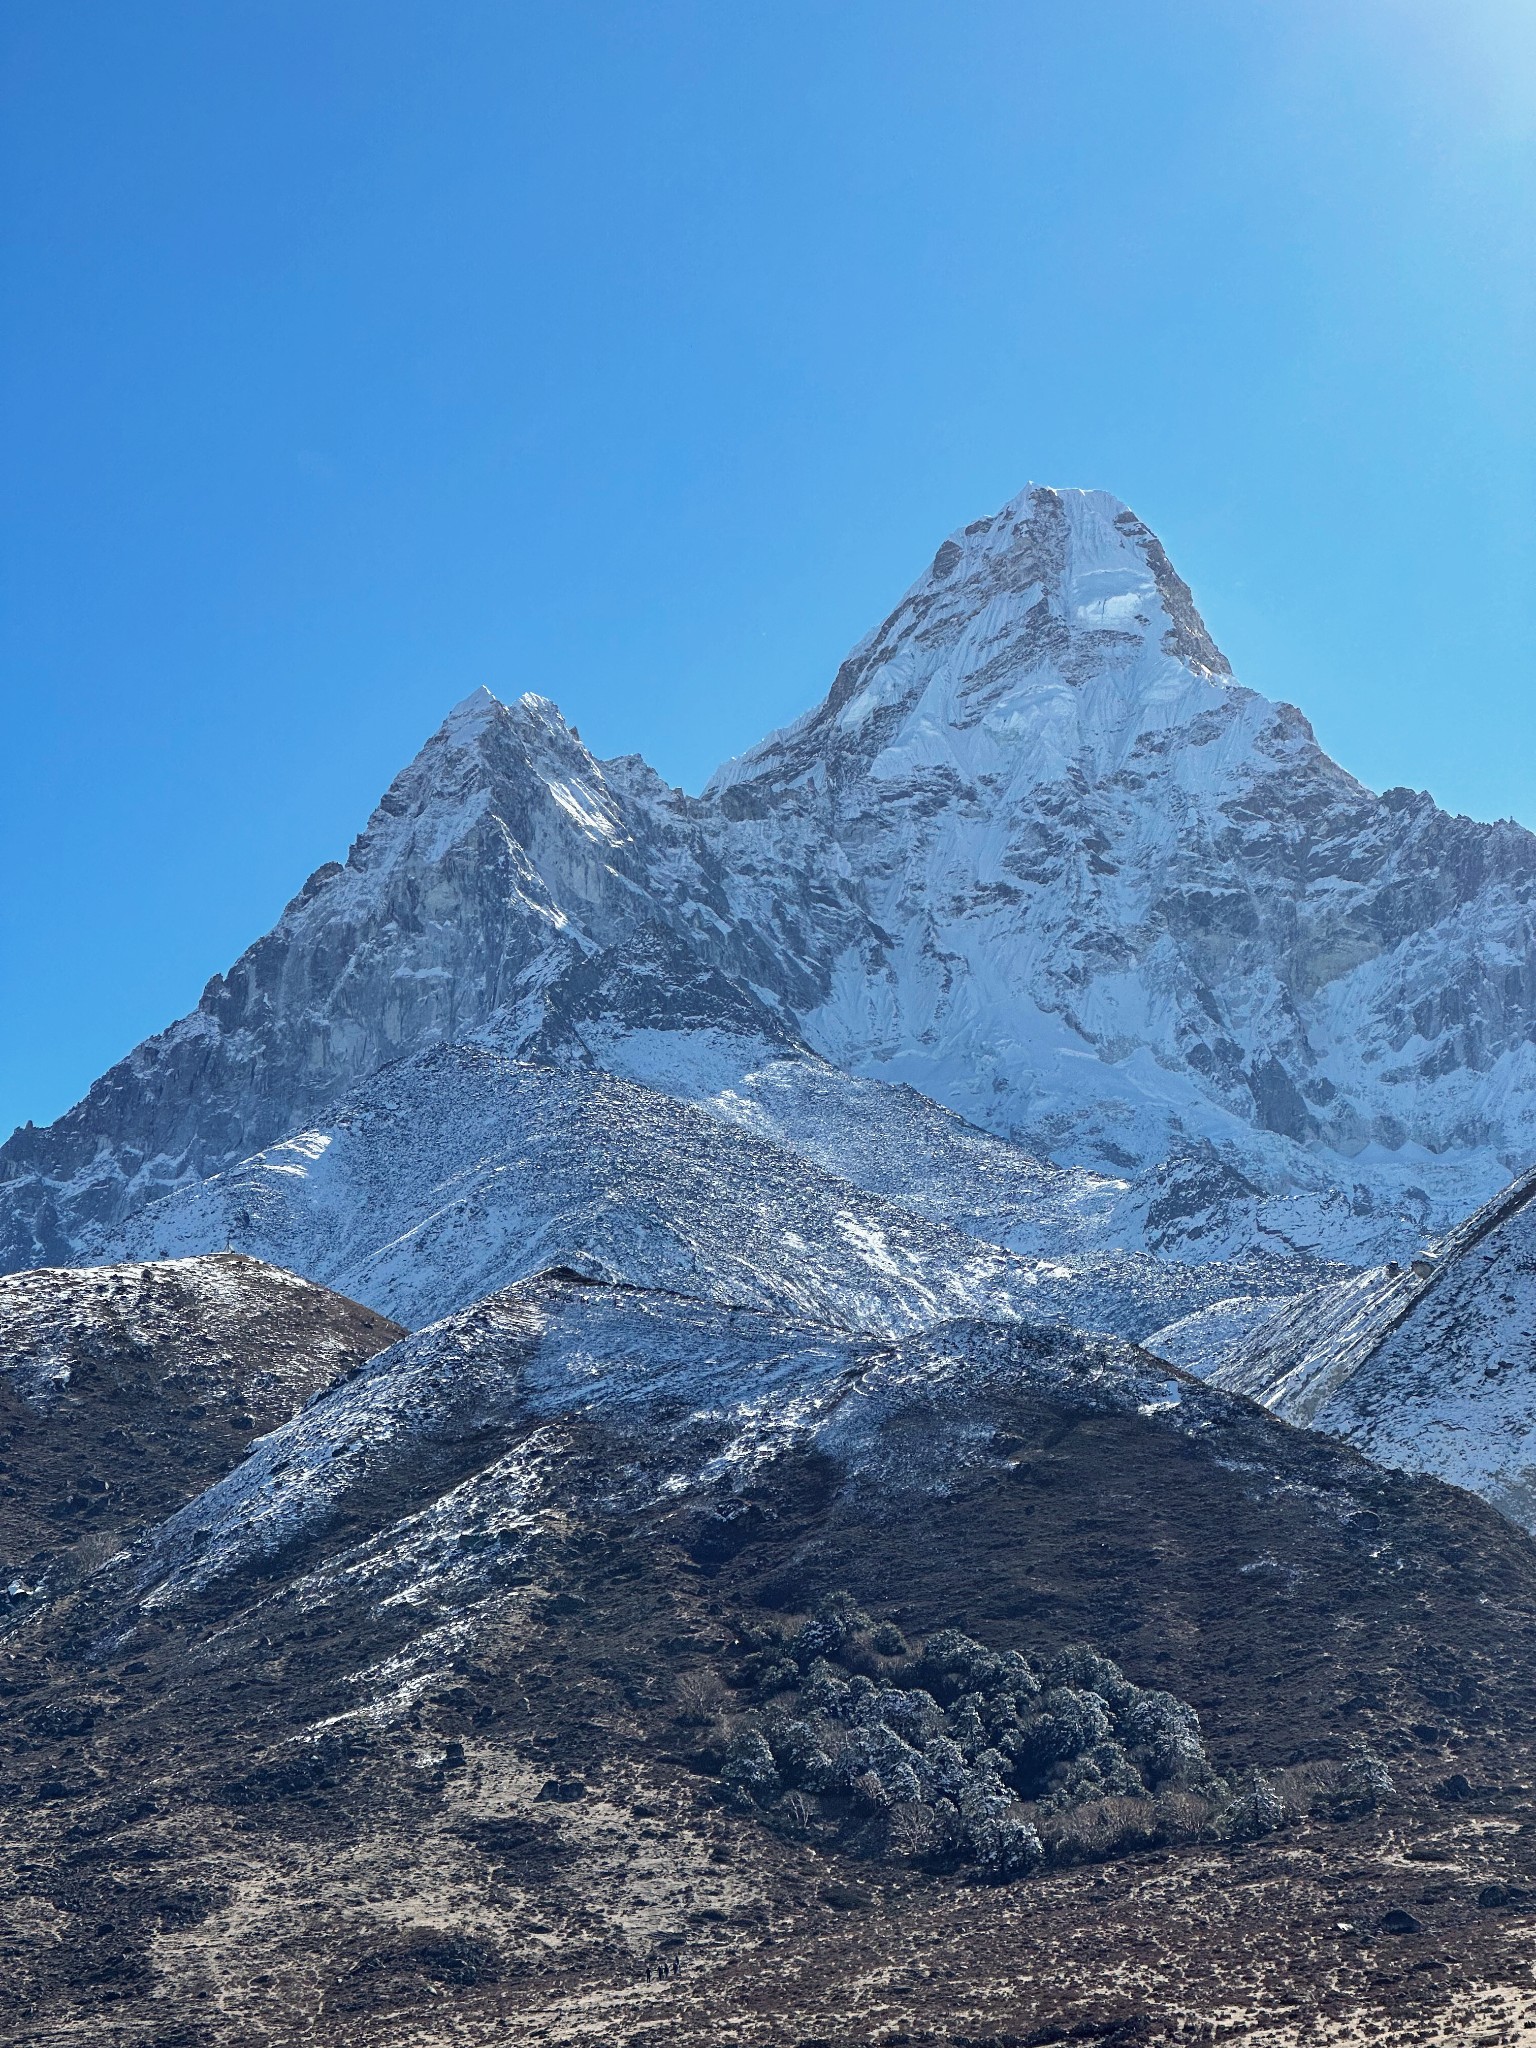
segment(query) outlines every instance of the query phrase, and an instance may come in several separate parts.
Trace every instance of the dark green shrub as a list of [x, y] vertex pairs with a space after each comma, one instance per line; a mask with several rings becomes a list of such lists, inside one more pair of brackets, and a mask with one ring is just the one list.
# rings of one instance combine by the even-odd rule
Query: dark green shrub
[[798, 1632], [791, 1646], [796, 1662], [804, 1668], [821, 1658], [838, 1654], [854, 1635], [869, 1627], [869, 1619], [847, 1592], [833, 1592], [819, 1602], [810, 1621]]
[[767, 1806], [783, 1788], [769, 1743], [759, 1729], [750, 1728], [736, 1732], [728, 1745], [720, 1777], [739, 1804]]

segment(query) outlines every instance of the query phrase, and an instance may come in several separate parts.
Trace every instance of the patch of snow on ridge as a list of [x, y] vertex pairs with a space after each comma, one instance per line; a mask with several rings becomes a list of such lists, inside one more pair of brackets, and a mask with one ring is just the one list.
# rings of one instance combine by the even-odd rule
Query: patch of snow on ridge
[[[781, 1149], [689, 1106], [605, 1074], [520, 1062], [483, 1047], [444, 1048], [389, 1070], [323, 1133], [310, 1132], [149, 1210], [127, 1229], [133, 1244], [164, 1250], [227, 1238], [369, 1301], [392, 1303], [398, 1319], [418, 1326], [531, 1272], [556, 1263], [641, 1285], [805, 1317], [837, 1327], [903, 1330], [960, 1313], [1028, 1313], [1037, 1291], [1031, 1269], [1002, 1250], [868, 1197]], [[802, 1248], [786, 1258], [785, 1236], [793, 1229]]]

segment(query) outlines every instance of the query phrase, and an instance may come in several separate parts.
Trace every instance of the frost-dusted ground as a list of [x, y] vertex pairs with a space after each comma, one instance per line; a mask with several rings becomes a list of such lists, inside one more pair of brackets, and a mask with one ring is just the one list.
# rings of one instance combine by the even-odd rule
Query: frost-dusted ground
[[[1065, 1387], [1084, 1412], [1107, 1408], [1201, 1431], [1229, 1404], [1129, 1345], [1059, 1332], [960, 1320], [897, 1348], [756, 1312], [731, 1310], [652, 1290], [540, 1277], [407, 1337], [260, 1442], [249, 1459], [157, 1531], [141, 1571], [155, 1606], [329, 1527], [348, 1500], [396, 1499], [402, 1487], [431, 1497], [443, 1454], [462, 1458], [475, 1476], [443, 1496], [403, 1543], [411, 1555], [425, 1538], [436, 1572], [477, 1571], [460, 1546], [468, 1526], [492, 1544], [525, 1526], [530, 1473], [541, 1468], [537, 1430], [561, 1417], [599, 1424], [625, 1445], [625, 1462], [607, 1477], [612, 1506], [632, 1508], [712, 1484], [731, 1490], [790, 1452], [833, 1458], [858, 1488], [890, 1498], [951, 1488], [960, 1472], [997, 1459], [988, 1413], [996, 1392]], [[929, 1431], [910, 1441], [892, 1419], [917, 1407], [929, 1414]], [[501, 1439], [516, 1439], [504, 1465], [489, 1455]], [[403, 1551], [398, 1538], [385, 1564], [393, 1582]]]
[[192, 1387], [192, 1398], [226, 1397], [287, 1411], [356, 1362], [362, 1332], [378, 1332], [375, 1350], [394, 1333], [387, 1321], [355, 1307], [351, 1319], [338, 1317], [326, 1292], [291, 1272], [239, 1255], [199, 1256], [73, 1269], [46, 1269], [0, 1276], [0, 1377], [26, 1401], [47, 1412], [70, 1403], [79, 1371], [91, 1361], [156, 1358], [161, 1382]]
[[[744, 2044], [851, 2038], [1200, 2040], [1213, 2025], [1287, 2048], [1347, 2037], [1449, 2043], [1469, 2014], [1530, 2011], [1531, 1800], [1536, 1568], [1527, 1539], [1471, 1496], [1395, 1474], [1116, 1342], [972, 1321], [885, 1341], [659, 1292], [545, 1276], [400, 1340], [257, 1441], [229, 1473], [82, 1574], [27, 1601], [0, 1640], [0, 1685], [15, 1729], [0, 1779], [0, 1910], [7, 1931], [0, 2041], [75, 2040], [282, 2048], [500, 2048], [504, 2042]], [[1394, 1791], [1371, 1813], [1302, 1817], [1256, 1843], [1179, 1842], [979, 1887], [962, 1872], [866, 1862], [732, 1805], [712, 1760], [711, 1700], [750, 1712], [749, 1638], [769, 1623], [790, 1631], [836, 1586], [913, 1637], [951, 1626], [1020, 1652], [1096, 1642], [1139, 1683], [1192, 1701], [1221, 1772], [1297, 1773], [1365, 1746], [1389, 1761]], [[76, 1455], [94, 1461], [101, 1444], [88, 1408], [70, 1431]], [[356, 1311], [322, 1298], [316, 1332]]]
[[402, 1334], [398, 1326], [293, 1275], [237, 1254], [81, 1269], [47, 1269], [0, 1278], [0, 1637], [41, 1603], [56, 1600], [137, 1534], [241, 1462], [253, 1442]]

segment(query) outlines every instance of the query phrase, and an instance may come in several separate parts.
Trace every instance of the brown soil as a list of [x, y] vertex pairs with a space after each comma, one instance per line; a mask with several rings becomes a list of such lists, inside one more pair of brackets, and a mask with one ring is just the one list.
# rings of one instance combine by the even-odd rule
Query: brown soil
[[[190, 1260], [83, 1269], [55, 1269], [0, 1277], [0, 1591], [15, 1578], [30, 1586], [91, 1570], [144, 1527], [182, 1505], [239, 1461], [254, 1438], [284, 1422], [305, 1400], [403, 1335], [399, 1327], [365, 1307], [237, 1253]], [[37, 1361], [65, 1360], [68, 1376], [37, 1390]]]

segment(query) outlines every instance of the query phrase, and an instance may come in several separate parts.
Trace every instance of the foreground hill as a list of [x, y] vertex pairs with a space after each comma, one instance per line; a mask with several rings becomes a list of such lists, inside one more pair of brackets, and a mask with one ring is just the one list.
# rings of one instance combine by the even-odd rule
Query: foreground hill
[[1522, 1928], [1536, 1841], [1536, 1555], [1525, 1537], [1469, 1495], [1382, 1471], [1117, 1342], [966, 1321], [891, 1343], [649, 1291], [544, 1275], [399, 1342], [307, 1405], [211, 1487], [10, 1631], [0, 1668], [11, 1725], [27, 1731], [5, 1768], [6, 2040], [401, 2043], [682, 2041], [1174, 2039], [1237, 2026], [1277, 2044], [1329, 2038], [1330, 2013], [1405, 2043], [1461, 2040], [1490, 2000], [1523, 1996]]
[[303, 1403], [400, 1337], [400, 1326], [289, 1273], [238, 1254], [138, 1264], [23, 1273], [0, 1278], [0, 1587], [8, 1587], [0, 1613], [15, 1616], [100, 1562], [239, 1461], [253, 1440], [288, 1420]]

